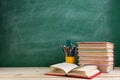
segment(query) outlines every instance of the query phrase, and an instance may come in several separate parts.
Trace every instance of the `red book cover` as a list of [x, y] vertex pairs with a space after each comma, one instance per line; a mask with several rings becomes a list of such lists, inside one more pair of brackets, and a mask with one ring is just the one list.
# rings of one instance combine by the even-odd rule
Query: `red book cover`
[[99, 72], [91, 76], [87, 77], [88, 76], [84, 76], [72, 75], [67, 75], [59, 74], [55, 74], [45, 73], [45, 75], [58, 76], [66, 77], [64, 76], [69, 77], [78, 78], [91, 79], [96, 77], [102, 73], [103, 72]]

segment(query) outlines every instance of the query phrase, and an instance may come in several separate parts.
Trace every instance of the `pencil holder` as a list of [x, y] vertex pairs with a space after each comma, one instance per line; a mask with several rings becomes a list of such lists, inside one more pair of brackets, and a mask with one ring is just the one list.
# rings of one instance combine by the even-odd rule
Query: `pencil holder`
[[70, 56], [66, 56], [68, 57], [65, 57], [65, 61], [66, 63], [70, 63], [74, 64], [75, 62], [75, 57]]

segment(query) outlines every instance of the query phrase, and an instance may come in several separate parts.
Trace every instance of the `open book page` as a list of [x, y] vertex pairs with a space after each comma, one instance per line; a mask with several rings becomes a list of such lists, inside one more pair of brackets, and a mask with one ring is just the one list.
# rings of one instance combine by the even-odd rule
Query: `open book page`
[[73, 71], [85, 71], [94, 70], [98, 68], [96, 65], [82, 65], [84, 66], [80, 66], [72, 70]]
[[84, 71], [86, 72], [83, 71], [79, 71], [75, 72], [74, 71], [69, 73], [69, 74], [66, 75], [77, 77], [87, 77], [85, 78], [93, 76], [99, 73], [101, 71], [97, 70], [92, 70], [94, 71], [88, 71], [90, 72], [86, 71], [88, 72]]
[[65, 71], [62, 70], [57, 68], [53, 68], [50, 72], [46, 73], [48, 74], [61, 75], [65, 75]]
[[70, 72], [71, 70], [79, 66], [77, 66], [77, 65], [69, 63], [67, 63], [63, 62], [65, 63], [60, 63], [52, 65], [50, 66], [53, 68], [60, 69], [64, 71], [66, 73]]
[[97, 68], [97, 66], [95, 65], [88, 65], [84, 66], [80, 66], [75, 69], [74, 69], [71, 71], [70, 71], [68, 75], [80, 76], [89, 77], [94, 75], [100, 72]]

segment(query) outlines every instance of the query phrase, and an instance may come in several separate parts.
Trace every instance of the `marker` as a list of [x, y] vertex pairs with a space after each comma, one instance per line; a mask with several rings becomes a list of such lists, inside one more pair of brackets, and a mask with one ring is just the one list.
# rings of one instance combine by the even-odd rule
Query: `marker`
[[70, 48], [68, 46], [68, 54], [70, 54]]

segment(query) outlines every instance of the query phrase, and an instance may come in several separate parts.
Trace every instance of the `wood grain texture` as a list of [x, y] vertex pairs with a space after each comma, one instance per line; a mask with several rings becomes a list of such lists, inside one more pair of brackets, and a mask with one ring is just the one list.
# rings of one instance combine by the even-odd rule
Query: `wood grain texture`
[[[72, 79], [77, 80], [86, 80], [88, 79], [77, 78], [63, 77], [56, 76], [52, 76], [44, 75], [45, 73], [51, 70], [50, 68], [46, 67], [14, 67], [10, 68], [0, 68], [0, 80], [25, 80], [23, 79], [28, 80], [57, 80], [55, 79], [60, 80], [64, 80], [62, 79], [69, 80], [74, 80]], [[103, 73], [92, 80], [119, 80], [120, 78], [120, 67], [115, 67], [115, 70], [109, 73]]]

